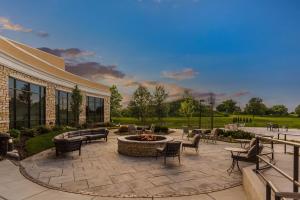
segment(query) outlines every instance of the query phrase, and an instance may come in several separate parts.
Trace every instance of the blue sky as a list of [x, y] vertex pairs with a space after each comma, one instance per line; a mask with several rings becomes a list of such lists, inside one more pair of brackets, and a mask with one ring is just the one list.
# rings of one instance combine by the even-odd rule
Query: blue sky
[[[157, 84], [164, 84], [174, 98], [180, 96], [184, 89], [189, 88], [196, 94], [211, 92], [218, 94], [220, 100], [224, 99], [233, 98], [243, 105], [250, 98], [256, 96], [262, 97], [267, 105], [286, 104], [291, 110], [300, 103], [300, 94], [299, 90], [300, 80], [300, 36], [300, 0], [247, 0], [110, 0], [93, 1], [69, 0], [28, 1], [2, 0], [0, 8], [0, 34], [15, 40], [37, 47], [48, 47], [67, 59], [69, 71], [106, 84], [117, 84], [127, 100], [132, 92], [138, 84], [143, 84], [151, 89]], [[73, 47], [79, 51], [69, 51]]]

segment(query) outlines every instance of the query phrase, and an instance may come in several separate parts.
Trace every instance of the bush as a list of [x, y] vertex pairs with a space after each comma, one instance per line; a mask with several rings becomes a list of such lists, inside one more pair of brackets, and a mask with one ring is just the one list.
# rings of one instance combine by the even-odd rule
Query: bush
[[128, 132], [128, 127], [126, 126], [121, 126], [118, 131], [120, 132], [118, 133], [123, 133]]
[[165, 126], [155, 126], [154, 132], [157, 133], [161, 132], [164, 133], [168, 133], [169, 132], [169, 128]]
[[51, 129], [54, 131], [62, 131], [63, 129], [63, 127], [61, 126], [55, 126]]
[[37, 134], [39, 135], [48, 133], [52, 130], [51, 129], [45, 126], [40, 126], [36, 128], [35, 129]]
[[20, 132], [20, 130], [16, 129], [10, 129], [9, 132], [10, 136], [16, 139], [17, 138], [19, 138]]
[[234, 139], [253, 139], [251, 138], [255, 137], [253, 133], [247, 132], [240, 130], [236, 130], [238, 131], [224, 131], [220, 134], [224, 137], [230, 137]]
[[20, 130], [21, 136], [28, 137], [33, 137], [37, 135], [37, 133], [35, 129], [24, 128], [23, 130], [22, 128], [21, 132]]

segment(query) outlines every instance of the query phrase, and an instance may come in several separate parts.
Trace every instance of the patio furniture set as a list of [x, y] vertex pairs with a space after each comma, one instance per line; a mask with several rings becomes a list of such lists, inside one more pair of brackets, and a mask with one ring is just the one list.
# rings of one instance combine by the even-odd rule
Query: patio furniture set
[[105, 139], [106, 143], [107, 141], [107, 137], [109, 133], [109, 130], [104, 128], [99, 128], [101, 129], [94, 129], [80, 130], [72, 131], [61, 134], [54, 137], [53, 141], [55, 145], [56, 149], [56, 156], [57, 156], [62, 153], [70, 152], [79, 150], [79, 155], [81, 155], [81, 150], [82, 142], [84, 141], [87, 143], [93, 141], [91, 140]]

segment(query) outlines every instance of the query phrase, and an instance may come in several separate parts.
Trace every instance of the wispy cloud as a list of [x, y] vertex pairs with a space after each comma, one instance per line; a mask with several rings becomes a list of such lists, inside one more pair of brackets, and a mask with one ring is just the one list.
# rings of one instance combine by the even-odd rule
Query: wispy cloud
[[193, 79], [197, 74], [198, 76], [198, 72], [191, 68], [185, 68], [180, 71], [162, 71], [161, 73], [161, 77], [171, 79], [180, 81], [179, 80]]
[[50, 53], [57, 56], [62, 57], [69, 63], [78, 63], [83, 60], [85, 60], [90, 57], [92, 57], [96, 55], [95, 52], [90, 51], [86, 51], [78, 48], [69, 48], [65, 49], [61, 48], [53, 49], [46, 47], [40, 47], [42, 48], [37, 48], [48, 53]]
[[14, 23], [8, 18], [1, 16], [0, 17], [0, 29], [5, 30], [13, 31], [18, 32], [28, 33], [32, 33], [39, 37], [43, 37], [44, 38], [49, 36], [49, 33], [48, 33], [44, 31], [34, 31], [33, 29], [25, 27], [22, 25], [15, 23]]

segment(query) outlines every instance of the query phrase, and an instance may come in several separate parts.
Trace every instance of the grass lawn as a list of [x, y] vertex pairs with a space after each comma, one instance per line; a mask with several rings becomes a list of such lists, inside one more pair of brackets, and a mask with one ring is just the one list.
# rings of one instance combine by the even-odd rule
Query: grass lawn
[[[268, 122], [276, 123], [280, 125], [286, 125], [290, 128], [300, 128], [300, 118], [291, 116], [289, 117], [275, 117], [267, 116], [265, 117], [255, 116], [254, 119], [250, 116], [242, 115], [244, 116], [239, 116], [245, 118], [247, 117], [252, 119], [252, 123], [247, 123], [246, 126], [253, 127], [265, 127]], [[182, 117], [168, 117], [163, 119], [163, 124], [171, 128], [180, 128], [187, 125], [187, 121], [186, 118]], [[235, 116], [230, 116], [226, 117], [222, 116], [218, 116], [214, 118], [214, 127], [222, 127], [226, 124], [232, 123], [234, 117], [237, 117]], [[128, 124], [136, 124], [140, 125], [142, 123], [135, 118], [113, 118], [113, 122], [115, 123]], [[210, 128], [210, 117], [202, 117], [202, 128]], [[191, 120], [191, 125], [194, 127], [198, 127], [199, 121], [198, 117], [193, 117]], [[150, 124], [152, 123], [159, 124], [158, 120], [154, 118], [152, 119], [148, 119], [148, 123]]]
[[57, 135], [67, 131], [68, 130], [63, 130], [65, 131], [52, 131], [49, 133], [44, 134], [36, 136], [30, 139], [26, 142], [26, 149], [28, 153], [28, 156], [38, 153], [49, 148], [54, 147], [54, 143], [52, 141], [53, 138]]

